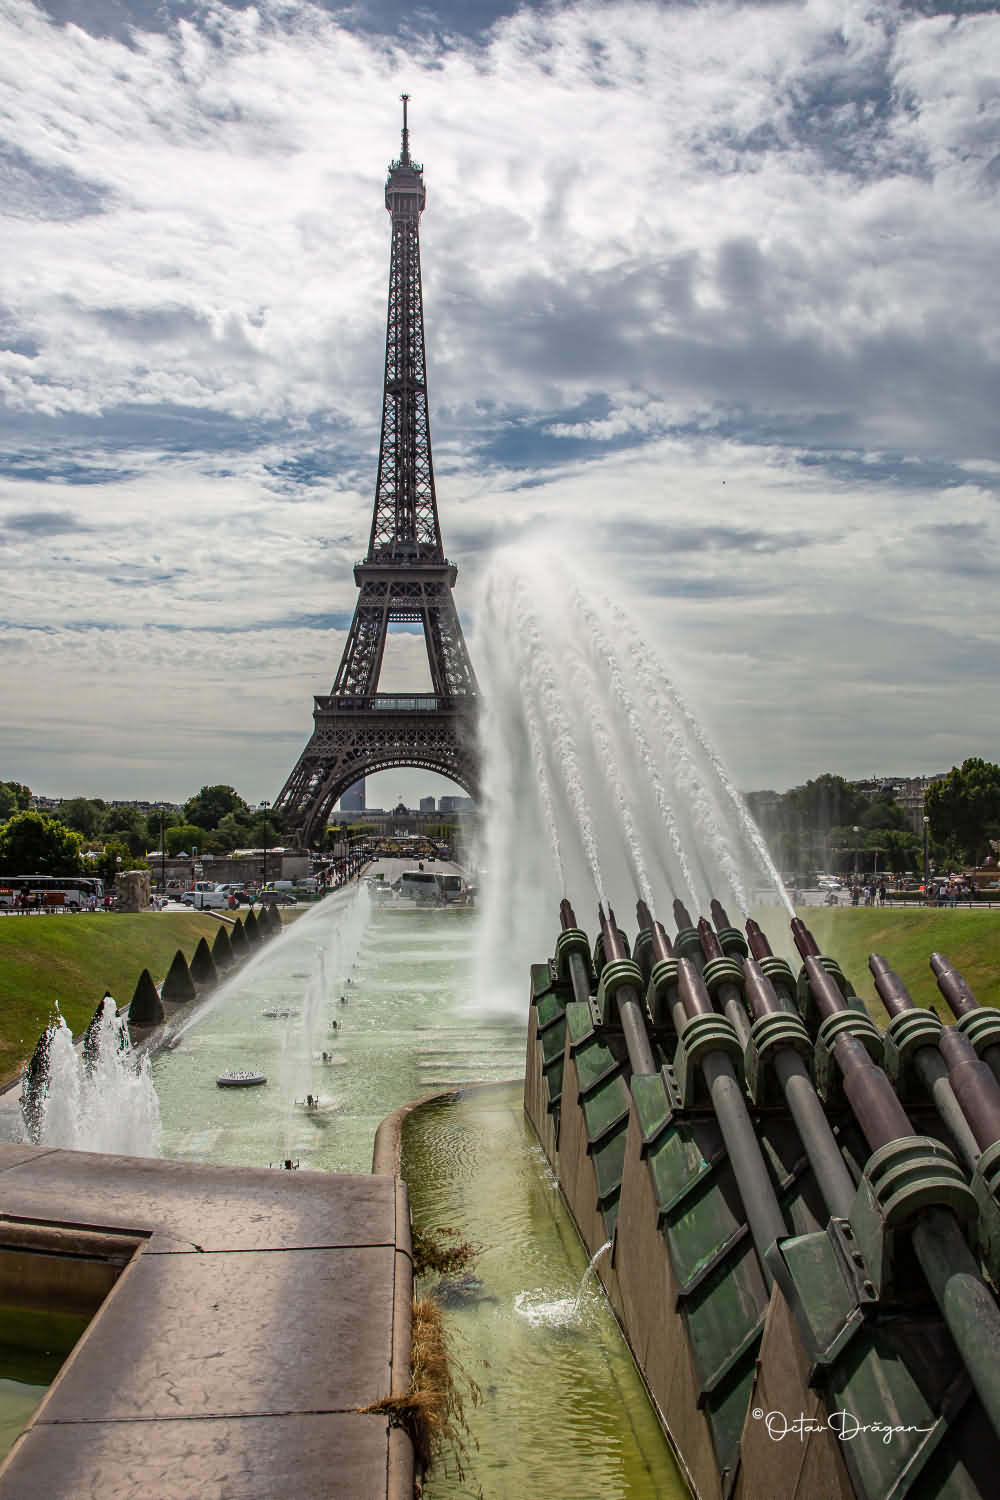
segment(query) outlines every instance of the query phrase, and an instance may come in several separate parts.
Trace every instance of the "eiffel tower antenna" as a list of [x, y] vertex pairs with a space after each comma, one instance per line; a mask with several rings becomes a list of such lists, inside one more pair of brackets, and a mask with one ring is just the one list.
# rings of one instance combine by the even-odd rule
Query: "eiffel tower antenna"
[[[384, 198], [392, 223], [382, 425], [372, 524], [367, 555], [354, 569], [359, 595], [349, 635], [330, 695], [315, 698], [313, 734], [274, 804], [306, 845], [320, 839], [335, 801], [354, 783], [378, 770], [402, 766], [425, 768], [447, 776], [475, 798], [479, 791], [479, 768], [476, 728], [478, 688], [452, 595], [458, 569], [445, 558], [438, 520], [428, 410], [418, 221], [426, 203], [422, 166], [409, 156], [408, 95], [404, 93], [401, 156], [389, 168]], [[377, 691], [388, 633], [391, 623], [421, 624], [433, 689], [427, 694], [387, 694]]]

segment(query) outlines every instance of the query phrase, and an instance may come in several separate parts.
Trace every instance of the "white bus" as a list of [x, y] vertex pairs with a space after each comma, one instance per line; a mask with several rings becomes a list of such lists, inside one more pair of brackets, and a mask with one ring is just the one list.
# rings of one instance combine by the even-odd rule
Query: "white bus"
[[0, 876], [0, 911], [69, 909], [77, 911], [102, 905], [104, 900], [103, 882], [99, 878], [90, 876]]

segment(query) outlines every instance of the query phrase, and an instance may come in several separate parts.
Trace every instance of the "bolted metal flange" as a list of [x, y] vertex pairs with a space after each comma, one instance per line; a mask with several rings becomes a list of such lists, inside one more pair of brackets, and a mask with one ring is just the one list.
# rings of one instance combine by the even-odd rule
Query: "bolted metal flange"
[[699, 934], [696, 927], [687, 927], [679, 930], [673, 942], [673, 952], [679, 958], [703, 958], [703, 953]]
[[674, 1024], [673, 1016], [668, 996], [669, 989], [677, 987], [679, 971], [678, 958], [673, 957], [659, 960], [652, 968], [646, 992], [646, 1006], [653, 1023], [656, 1027], [672, 1028]]
[[582, 957], [588, 974], [593, 978], [591, 963], [589, 939], [580, 928], [568, 928], [560, 932], [555, 947], [554, 962], [559, 981], [566, 983], [570, 982], [569, 958], [572, 953], [577, 953]]
[[703, 978], [710, 993], [714, 1000], [721, 985], [727, 983], [735, 985], [743, 996], [745, 986], [742, 965], [728, 956], [711, 960], [704, 967]]
[[775, 988], [783, 985], [793, 997], [796, 992], [796, 978], [789, 964], [783, 959], [774, 955], [768, 955], [758, 960], [758, 966]]
[[992, 1007], [985, 1006], [968, 1012], [957, 1019], [955, 1023], [957, 1029], [964, 1033], [972, 1043], [978, 1056], [982, 1056], [985, 1050], [991, 1046], [1000, 1045], [1000, 1013]]
[[[815, 1035], [820, 1024], [821, 1016], [811, 991], [805, 966], [800, 969], [794, 989], [796, 1006], [811, 1035]], [[855, 997], [855, 992], [834, 959], [823, 955], [817, 957], [817, 962], [833, 978], [846, 1001], [851, 1002]]]
[[633, 947], [633, 957], [640, 967], [645, 981], [648, 977], [653, 965], [654, 937], [652, 929], [645, 928], [638, 931]]
[[786, 1012], [768, 1014], [758, 1018], [751, 1027], [750, 1039], [744, 1052], [744, 1068], [747, 1090], [753, 1103], [761, 1106], [782, 1105], [784, 1101], [783, 1091], [774, 1071], [774, 1059], [777, 1052], [785, 1048], [793, 1048], [811, 1067], [813, 1055], [813, 1044], [801, 1019]]
[[910, 1009], [895, 1015], [890, 1022], [885, 1036], [884, 1057], [884, 1069], [903, 1103], [916, 1099], [925, 1099], [928, 1092], [913, 1068], [915, 1055], [922, 1047], [936, 1047], [942, 1030], [942, 1022], [934, 1012], [918, 1009]]
[[976, 1220], [979, 1205], [950, 1149], [933, 1138], [913, 1135], [895, 1140], [877, 1150], [867, 1161], [849, 1218], [871, 1280], [881, 1297], [912, 1293], [913, 1266], [908, 1251], [908, 1232], [926, 1209], [947, 1208], [953, 1211], [963, 1225], [973, 1225]]
[[730, 957], [736, 957], [743, 958], [748, 956], [749, 948], [746, 938], [740, 930], [732, 927], [725, 927], [717, 930], [717, 937], [724, 954]]
[[603, 1024], [607, 1026], [616, 1026], [620, 1024], [620, 1020], [616, 996], [618, 991], [624, 986], [632, 987], [639, 996], [643, 992], [643, 977], [638, 965], [632, 959], [621, 959], [608, 962], [602, 968], [597, 993], [596, 1002]]
[[732, 1058], [737, 1074], [741, 1073], [743, 1053], [736, 1031], [727, 1017], [713, 1013], [695, 1015], [687, 1021], [679, 1038], [673, 1062], [673, 1069], [683, 1108], [704, 1107], [710, 1103], [710, 1096], [701, 1071], [701, 1064], [708, 1053], [721, 1052]]
[[820, 1024], [814, 1048], [814, 1073], [817, 1090], [828, 1105], [840, 1105], [843, 1100], [843, 1084], [840, 1070], [834, 1058], [835, 1041], [845, 1033], [854, 1037], [862, 1043], [874, 1063], [880, 1066], [883, 1056], [883, 1038], [872, 1020], [864, 1013], [850, 1009], [834, 1013]]

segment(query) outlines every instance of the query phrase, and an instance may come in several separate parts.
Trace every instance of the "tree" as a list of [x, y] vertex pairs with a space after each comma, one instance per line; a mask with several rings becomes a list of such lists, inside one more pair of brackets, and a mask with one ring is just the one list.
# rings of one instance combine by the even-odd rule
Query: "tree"
[[88, 840], [94, 839], [103, 828], [107, 804], [100, 800], [78, 797], [63, 800], [59, 809], [59, 818], [66, 826], [79, 832]]
[[248, 814], [249, 807], [230, 785], [204, 786], [198, 794], [185, 804], [184, 812], [188, 823], [194, 824], [205, 830], [215, 829], [226, 814], [234, 813], [238, 810]]
[[5, 820], [18, 811], [31, 810], [32, 795], [28, 787], [13, 781], [0, 781], [0, 820]]
[[202, 850], [204, 833], [202, 829], [196, 825], [185, 823], [166, 829], [165, 836], [166, 852], [170, 855], [176, 855], [184, 851], [190, 853], [194, 847]]
[[68, 875], [81, 873], [83, 868], [82, 849], [84, 841], [81, 834], [68, 828], [59, 821], [35, 811], [28, 810], [16, 814], [0, 827], [0, 875], [35, 874]]
[[925, 811], [930, 820], [930, 832], [935, 841], [942, 844], [951, 838], [955, 839], [970, 864], [977, 865], [989, 851], [989, 844], [1000, 828], [1000, 765], [977, 758], [970, 758], [929, 787], [925, 796]]
[[148, 830], [146, 817], [138, 808], [129, 806], [109, 809], [104, 821], [104, 834], [106, 839], [112, 839], [127, 845], [130, 855], [138, 856], [148, 848]]
[[113, 883], [119, 873], [124, 870], [148, 868], [146, 861], [134, 857], [127, 844], [120, 840], [110, 839], [105, 842], [103, 850], [96, 863], [96, 870], [107, 886]]

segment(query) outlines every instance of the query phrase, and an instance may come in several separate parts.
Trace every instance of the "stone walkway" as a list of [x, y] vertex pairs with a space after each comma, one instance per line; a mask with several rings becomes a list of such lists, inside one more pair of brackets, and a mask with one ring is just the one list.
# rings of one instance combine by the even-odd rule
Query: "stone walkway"
[[389, 1500], [411, 1500], [414, 1464], [409, 1439], [363, 1407], [408, 1388], [412, 1280], [406, 1187], [392, 1177], [233, 1169], [0, 1144], [0, 1263], [4, 1302], [26, 1281], [17, 1258], [27, 1256], [42, 1279], [50, 1274], [41, 1252], [60, 1256], [49, 1295], [59, 1301], [87, 1282], [84, 1266], [117, 1241], [121, 1273], [0, 1471], [0, 1500], [44, 1495], [47, 1500]]

